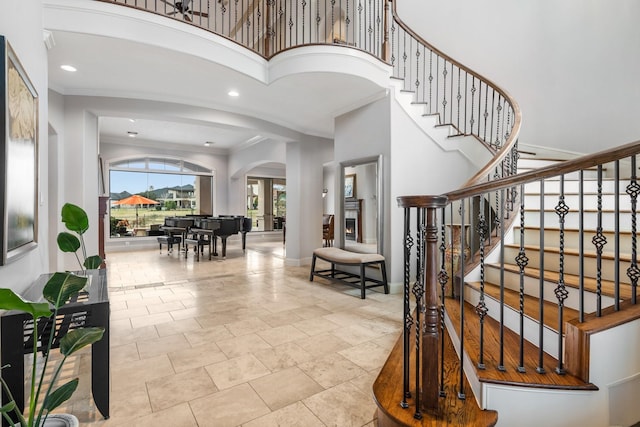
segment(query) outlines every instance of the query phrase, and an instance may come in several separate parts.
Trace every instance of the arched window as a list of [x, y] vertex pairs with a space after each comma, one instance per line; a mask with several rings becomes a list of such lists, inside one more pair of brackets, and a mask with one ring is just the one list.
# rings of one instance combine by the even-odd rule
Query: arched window
[[111, 163], [109, 169], [110, 209], [110, 237], [137, 237], [163, 234], [159, 229], [167, 216], [180, 216], [192, 214], [203, 215], [213, 215], [214, 185], [214, 171], [186, 161], [177, 159], [144, 157], [125, 160]]

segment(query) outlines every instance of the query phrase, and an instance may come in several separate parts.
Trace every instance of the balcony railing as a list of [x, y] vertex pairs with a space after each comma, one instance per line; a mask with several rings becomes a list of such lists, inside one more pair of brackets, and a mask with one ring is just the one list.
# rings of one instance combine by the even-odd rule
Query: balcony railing
[[359, 49], [385, 60], [384, 50], [387, 4], [386, 0], [186, 0], [180, 1], [166, 0], [100, 0], [106, 2], [119, 4], [141, 9], [197, 26], [229, 39], [267, 58], [292, 47], [317, 44], [337, 44]]

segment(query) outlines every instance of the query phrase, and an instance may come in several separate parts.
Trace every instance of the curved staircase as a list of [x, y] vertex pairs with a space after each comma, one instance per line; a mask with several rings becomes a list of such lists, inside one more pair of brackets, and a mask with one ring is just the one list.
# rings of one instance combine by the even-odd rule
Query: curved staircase
[[[405, 262], [407, 275], [414, 269], [418, 274], [404, 277], [410, 312], [405, 311], [405, 337], [401, 337], [373, 387], [383, 425], [488, 425], [553, 426], [579, 425], [584, 426], [625, 425], [618, 420], [639, 420], [640, 414], [631, 406], [612, 398], [620, 384], [635, 388], [640, 369], [632, 358], [637, 346], [623, 347], [630, 339], [621, 328], [637, 332], [640, 323], [636, 304], [638, 272], [636, 248], [636, 203], [639, 190], [636, 174], [636, 157], [640, 150], [640, 143], [633, 143], [616, 149], [568, 161], [535, 160], [535, 156], [520, 159], [517, 175], [466, 188], [441, 196], [412, 196], [398, 199], [405, 210]], [[464, 266], [450, 278], [451, 267], [443, 261], [448, 240], [445, 224], [467, 224], [471, 230], [461, 244], [472, 244], [473, 255], [460, 261]], [[439, 395], [435, 410], [424, 400], [434, 379], [423, 373], [436, 372]], [[434, 338], [429, 336], [431, 313], [437, 313], [437, 352], [428, 349]], [[604, 348], [595, 341], [616, 342], [621, 348]], [[405, 390], [402, 384], [406, 373], [415, 378]], [[437, 292], [436, 304], [429, 306], [429, 292]], [[390, 383], [396, 386], [392, 397], [387, 396]], [[461, 353], [462, 367], [453, 368]], [[412, 400], [417, 390], [422, 400]], [[415, 258], [410, 253], [415, 241]], [[460, 297], [459, 283], [465, 283]]]

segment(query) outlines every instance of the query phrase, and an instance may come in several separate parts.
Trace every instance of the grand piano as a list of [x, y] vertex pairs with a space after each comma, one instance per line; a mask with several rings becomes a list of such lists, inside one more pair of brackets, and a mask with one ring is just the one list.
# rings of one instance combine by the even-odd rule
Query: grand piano
[[242, 250], [245, 251], [246, 247], [246, 234], [251, 231], [252, 225], [251, 219], [243, 216], [219, 215], [221, 216], [208, 218], [208, 220], [212, 220], [218, 222], [220, 226], [214, 233], [214, 240], [213, 244], [214, 256], [218, 256], [217, 249], [217, 238], [220, 237], [222, 244], [222, 257], [226, 259], [226, 252], [227, 238], [238, 233], [241, 233], [242, 241]]

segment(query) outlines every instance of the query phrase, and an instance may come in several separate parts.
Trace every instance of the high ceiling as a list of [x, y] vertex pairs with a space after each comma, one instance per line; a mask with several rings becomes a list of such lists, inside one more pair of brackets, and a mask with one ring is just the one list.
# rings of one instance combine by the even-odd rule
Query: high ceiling
[[[334, 72], [303, 72], [290, 74], [267, 84], [218, 63], [180, 51], [119, 38], [102, 36], [72, 31], [53, 30], [51, 34], [54, 43], [48, 54], [50, 88], [64, 95], [74, 95], [120, 100], [116, 107], [102, 101], [94, 110], [101, 117], [100, 128], [101, 140], [127, 140], [128, 132], [137, 132], [137, 138], [158, 143], [184, 144], [205, 148], [204, 143], [208, 141], [216, 148], [227, 151], [237, 149], [250, 142], [265, 137], [287, 139], [295, 139], [296, 135], [309, 135], [332, 138], [335, 117], [384, 94], [384, 89], [365, 78]], [[78, 70], [72, 73], [59, 69], [62, 64], [72, 64]], [[237, 91], [240, 96], [232, 97], [227, 94], [231, 90]], [[198, 107], [198, 116], [188, 113]]]

